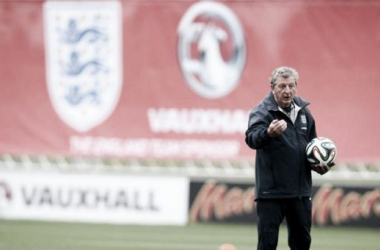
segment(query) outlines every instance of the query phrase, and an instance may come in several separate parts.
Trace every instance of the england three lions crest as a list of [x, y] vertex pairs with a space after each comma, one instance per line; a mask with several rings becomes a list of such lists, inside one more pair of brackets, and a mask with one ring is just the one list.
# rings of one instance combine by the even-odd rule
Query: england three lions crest
[[226, 6], [221, 3], [214, 2], [202, 1], [194, 4], [187, 10], [180, 22], [178, 28], [178, 57], [180, 66], [183, 74], [190, 88], [200, 96], [211, 99], [221, 98], [229, 94], [237, 86], [245, 64], [246, 54], [246, 48], [243, 29], [236, 15]]
[[55, 110], [59, 116], [67, 125], [80, 132], [85, 132], [102, 123], [110, 116], [118, 102], [122, 85], [122, 23], [120, 3], [115, 1], [103, 2], [60, 2], [46, 2], [44, 6], [45, 41], [47, 80], [49, 94]]

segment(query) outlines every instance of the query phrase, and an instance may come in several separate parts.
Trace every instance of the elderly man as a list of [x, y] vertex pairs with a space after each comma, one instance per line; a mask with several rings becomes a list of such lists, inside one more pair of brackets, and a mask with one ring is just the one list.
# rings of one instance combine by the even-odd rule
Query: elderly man
[[278, 241], [279, 227], [285, 217], [286, 218], [288, 231], [288, 245], [293, 250], [305, 250], [310, 248], [311, 240], [310, 232], [311, 226], [311, 192], [312, 186], [311, 173], [312, 169], [321, 174], [326, 173], [330, 168], [326, 166], [311, 166], [306, 158], [305, 149], [307, 145], [313, 138], [317, 137], [314, 119], [307, 107], [309, 103], [296, 95], [297, 91], [299, 76], [295, 69], [288, 67], [279, 67], [273, 71], [270, 81], [271, 90], [267, 97], [250, 112], [248, 128], [246, 132], [246, 142], [249, 147], [256, 150], [256, 196], [258, 224], [258, 245], [257, 249], [262, 250], [276, 249]]

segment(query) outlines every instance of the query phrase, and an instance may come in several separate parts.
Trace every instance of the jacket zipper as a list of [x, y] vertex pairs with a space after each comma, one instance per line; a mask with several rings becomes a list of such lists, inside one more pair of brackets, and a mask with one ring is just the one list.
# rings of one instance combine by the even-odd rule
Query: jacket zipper
[[[300, 158], [299, 156], [300, 164], [298, 179], [298, 197], [301, 201], [302, 198], [301, 191], [301, 170], [302, 172], [301, 166], [304, 164], [301, 162], [303, 157], [302, 158], [302, 154]], [[297, 139], [297, 143], [299, 144], [299, 134], [296, 127], [296, 123], [298, 116], [296, 117], [294, 123], [293, 122], [289, 116], [284, 113], [280, 111], [282, 113], [283, 113], [287, 120], [288, 119], [292, 125], [296, 135]], [[308, 105], [301, 107], [300, 108], [298, 112], [298, 113], [299, 114], [302, 109]]]

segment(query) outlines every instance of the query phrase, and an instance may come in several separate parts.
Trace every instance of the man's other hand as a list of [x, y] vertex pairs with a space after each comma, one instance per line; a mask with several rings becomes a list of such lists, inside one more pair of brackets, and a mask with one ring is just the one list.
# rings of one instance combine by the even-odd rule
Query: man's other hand
[[287, 126], [287, 124], [284, 120], [280, 120], [276, 119], [272, 121], [267, 130], [269, 136], [273, 138], [279, 136], [282, 132], [286, 130]]

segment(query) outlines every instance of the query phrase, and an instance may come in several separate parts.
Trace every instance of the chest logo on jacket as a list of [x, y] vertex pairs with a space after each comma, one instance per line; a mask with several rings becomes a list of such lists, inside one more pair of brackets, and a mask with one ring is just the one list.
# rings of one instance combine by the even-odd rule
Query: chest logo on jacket
[[301, 122], [306, 125], [307, 123], [306, 116], [304, 115], [299, 116], [301, 117]]
[[246, 58], [246, 48], [243, 29], [236, 15], [226, 6], [220, 3], [214, 2], [198, 2], [191, 6], [184, 15], [179, 24], [178, 29], [178, 57], [180, 66], [183, 74], [190, 88], [196, 93], [204, 98], [215, 99], [226, 96], [236, 88], [244, 67]]
[[302, 126], [301, 125], [301, 130], [307, 130], [307, 122], [306, 115], [302, 114], [303, 115], [300, 115]]

